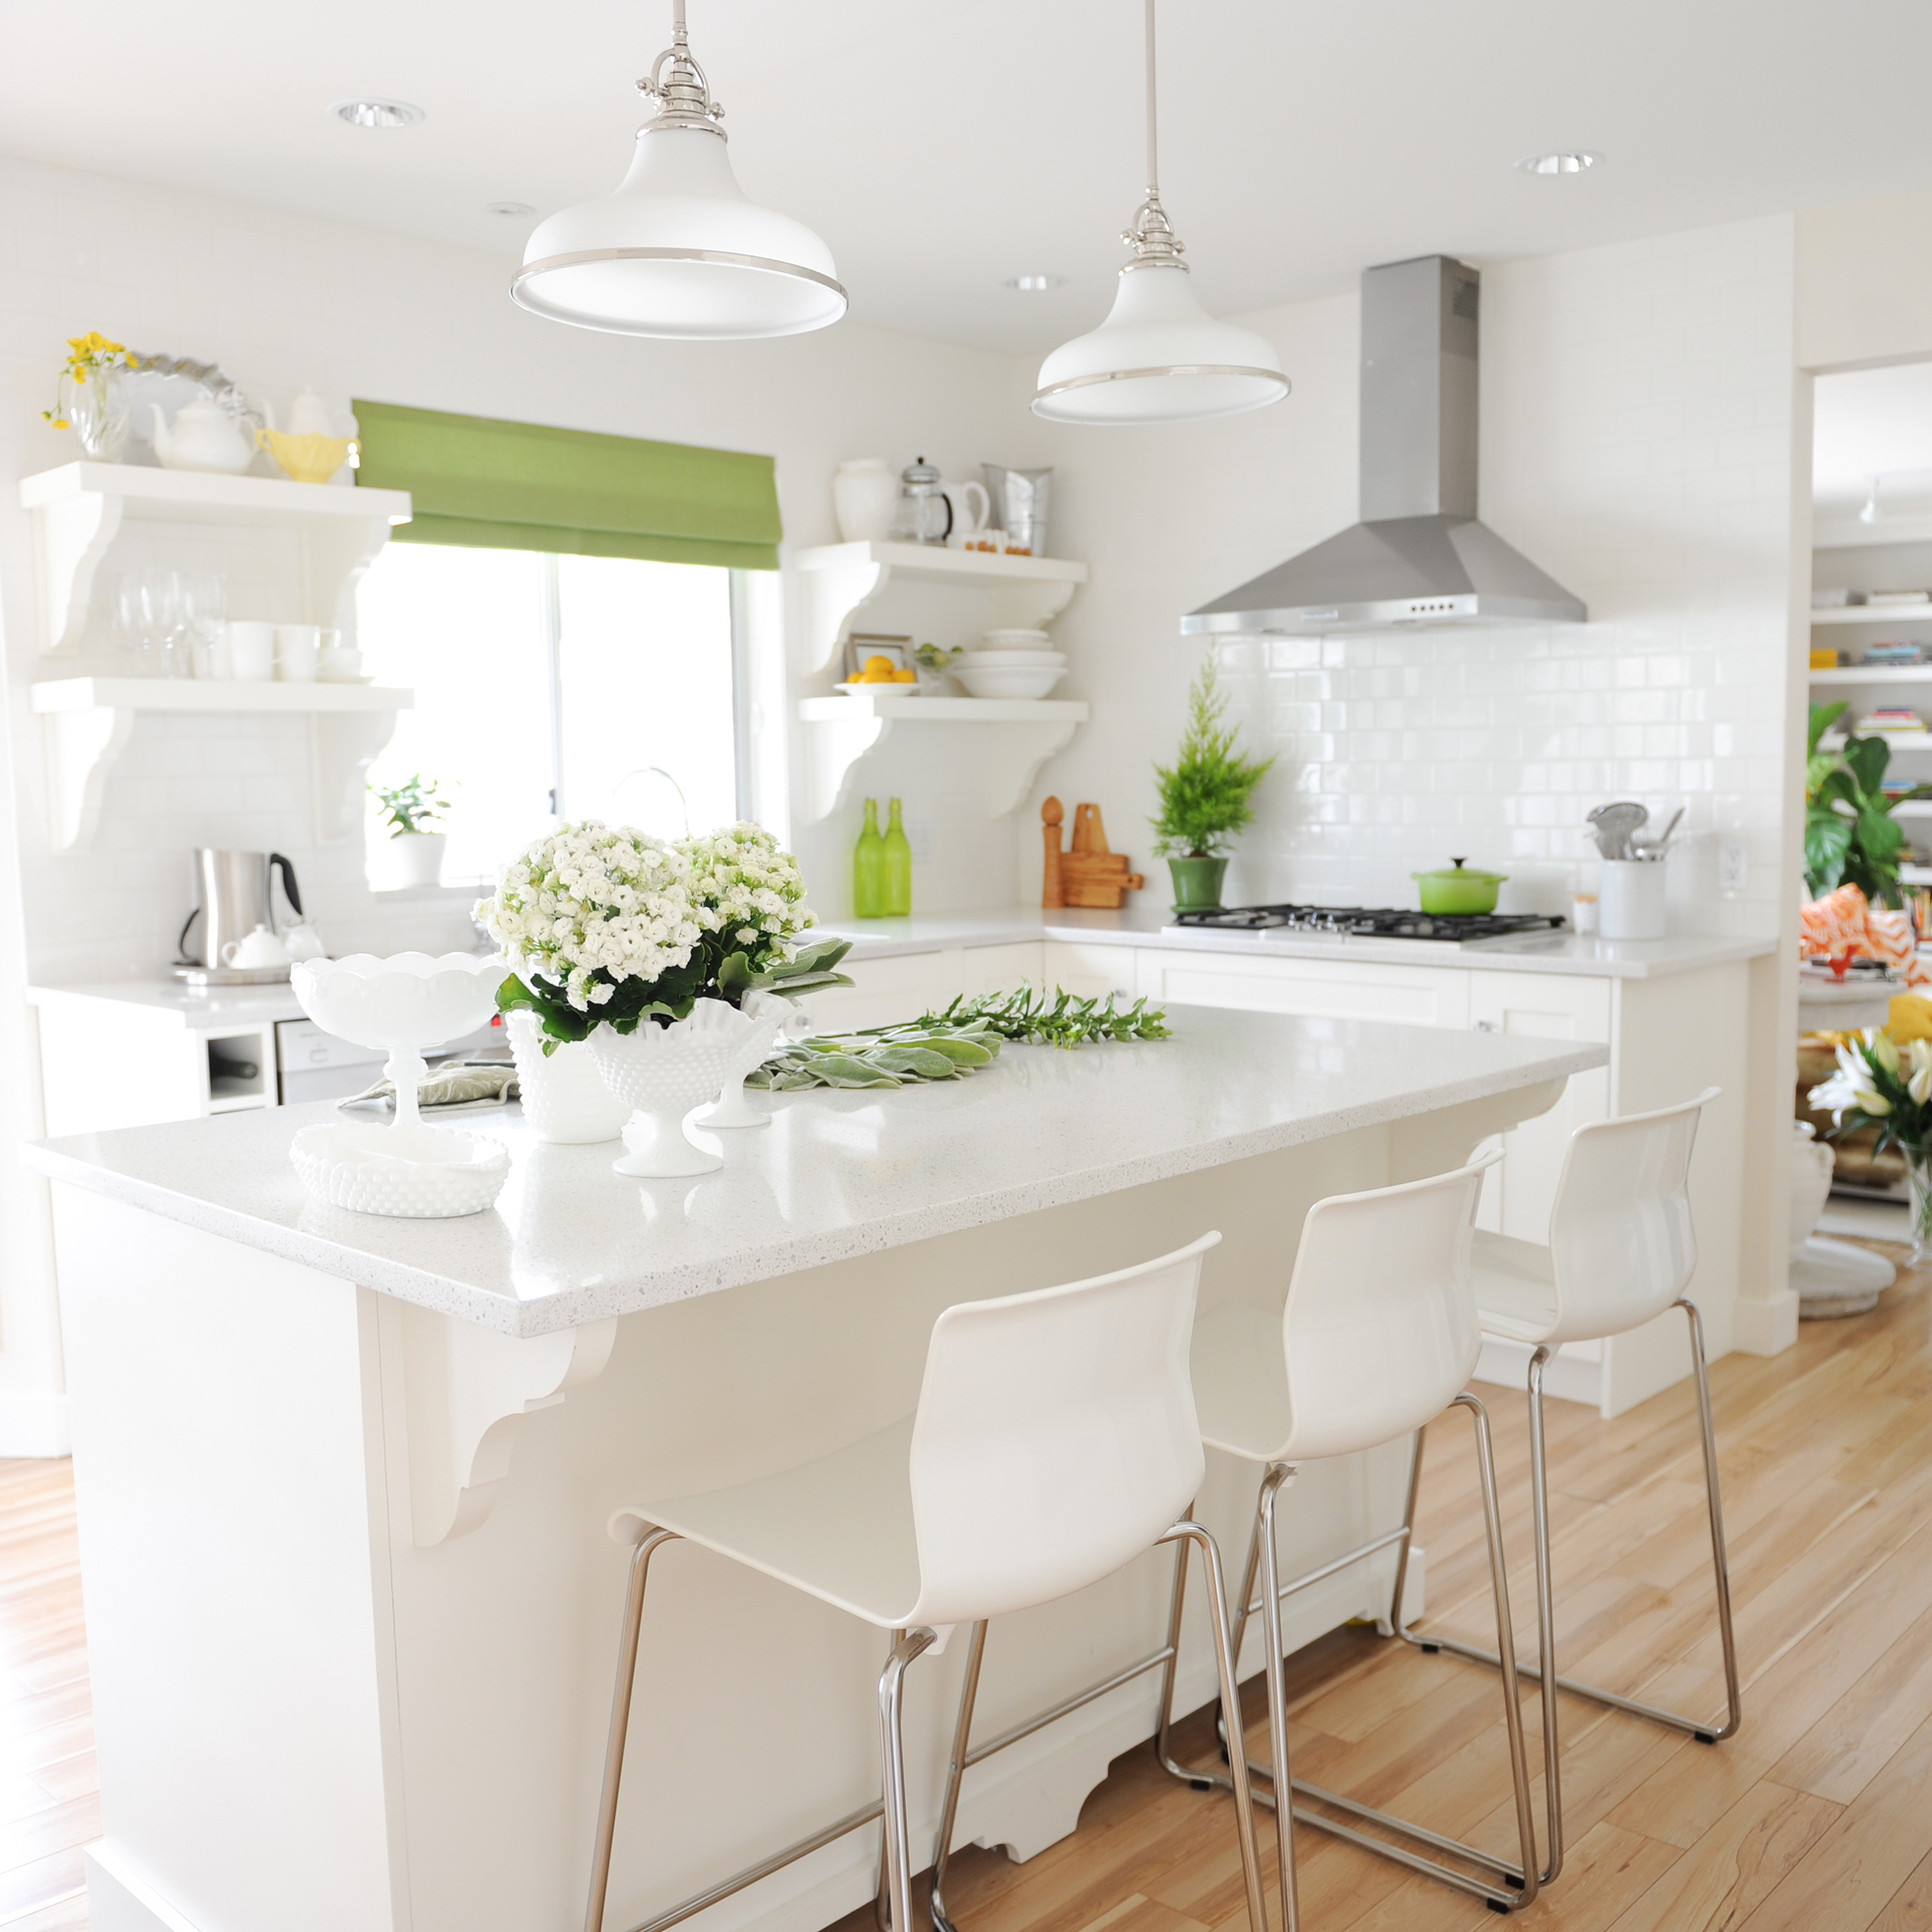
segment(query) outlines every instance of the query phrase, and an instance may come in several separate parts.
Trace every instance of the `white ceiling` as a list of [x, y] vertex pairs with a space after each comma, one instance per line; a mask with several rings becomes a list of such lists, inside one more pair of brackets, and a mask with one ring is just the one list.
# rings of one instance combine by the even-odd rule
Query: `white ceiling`
[[[1348, 289], [1364, 264], [1437, 250], [1489, 261], [1932, 185], [1932, 124], [1922, 87], [1932, 56], [1932, 8], [1917, 0], [1163, 0], [1162, 189], [1209, 307], [1231, 313]], [[41, 0], [0, 4], [0, 148], [18, 155], [494, 249], [513, 261], [531, 223], [487, 215], [490, 200], [527, 201], [541, 213], [616, 187], [641, 111], [630, 85], [669, 37], [666, 0], [531, 5], [524, 0], [329, 0], [329, 5], [97, 0], [80, 16]], [[810, 223], [828, 240], [862, 320], [1014, 353], [1041, 351], [1101, 318], [1140, 184], [1139, 6], [1116, 0], [690, 0], [692, 44], [727, 107], [734, 162], [747, 192]], [[422, 126], [389, 134], [351, 129], [326, 112], [338, 98], [395, 96], [428, 109]], [[1521, 155], [1563, 146], [1600, 150], [1606, 163], [1582, 178], [1531, 179], [1511, 168]], [[1072, 278], [1056, 294], [1024, 298], [1000, 286], [1007, 275], [1039, 268]]]

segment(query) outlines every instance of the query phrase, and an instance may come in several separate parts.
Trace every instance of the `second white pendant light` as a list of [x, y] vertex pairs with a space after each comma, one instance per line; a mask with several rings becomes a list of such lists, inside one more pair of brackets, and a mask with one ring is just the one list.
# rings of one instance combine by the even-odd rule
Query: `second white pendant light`
[[1123, 239], [1136, 254], [1122, 269], [1114, 308], [1101, 327], [1062, 345], [1043, 364], [1032, 409], [1043, 418], [1071, 423], [1126, 426], [1208, 419], [1261, 408], [1289, 394], [1290, 384], [1272, 346], [1261, 334], [1213, 319], [1195, 297], [1177, 240], [1157, 194], [1154, 0], [1145, 0], [1147, 161], [1147, 195]]
[[544, 317], [593, 329], [643, 336], [706, 340], [743, 340], [802, 333], [840, 320], [849, 306], [828, 247], [808, 227], [750, 201], [734, 179], [720, 119], [724, 111], [688, 47], [683, 0], [674, 0], [673, 42], [637, 86], [657, 110], [639, 132], [632, 167], [615, 194], [553, 214], [534, 230], [511, 292], [518, 304]]

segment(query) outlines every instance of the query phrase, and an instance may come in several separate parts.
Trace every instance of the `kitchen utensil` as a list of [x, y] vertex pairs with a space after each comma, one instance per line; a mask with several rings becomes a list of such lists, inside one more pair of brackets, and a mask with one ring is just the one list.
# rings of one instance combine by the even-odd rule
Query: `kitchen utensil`
[[1464, 858], [1452, 858], [1451, 868], [1413, 873], [1411, 877], [1418, 883], [1421, 912], [1432, 915], [1489, 914], [1495, 910], [1498, 886], [1509, 876], [1478, 869], [1467, 869]]
[[892, 540], [943, 547], [952, 529], [952, 504], [944, 492], [941, 473], [922, 456], [901, 472], [902, 484], [889, 532]]
[[1009, 628], [991, 630], [983, 634], [979, 643], [967, 646], [969, 650], [978, 651], [984, 649], [1047, 650], [1051, 648], [1051, 636], [1046, 630]]
[[948, 540], [953, 548], [966, 548], [973, 537], [987, 529], [990, 521], [990, 496], [984, 486], [974, 481], [958, 482], [949, 480], [940, 485], [951, 507], [952, 525]]
[[1057, 797], [1049, 797], [1042, 805], [1044, 856], [1042, 907], [1051, 908], [1068, 906], [1119, 911], [1124, 904], [1125, 892], [1144, 889], [1144, 876], [1131, 870], [1129, 858], [1109, 852], [1099, 807], [1091, 802], [1076, 803], [1070, 849], [1061, 851], [1064, 808]]
[[841, 534], [845, 541], [886, 540], [890, 535], [900, 493], [899, 483], [883, 457], [866, 457], [841, 463], [833, 478], [834, 509]]
[[1653, 839], [1636, 839], [1632, 841], [1633, 856], [1646, 862], [1655, 862], [1663, 861], [1672, 835], [1684, 815], [1685, 807], [1680, 806], [1669, 821], [1661, 835]]
[[1633, 857], [1632, 844], [1635, 834], [1649, 821], [1647, 807], [1633, 801], [1618, 801], [1597, 807], [1587, 815], [1586, 822], [1594, 829], [1600, 854], [1607, 861], [1626, 862]]
[[320, 627], [312, 624], [279, 624], [274, 627], [275, 643], [275, 673], [278, 681], [310, 683], [317, 680], [320, 638]]
[[1064, 669], [1051, 666], [978, 666], [974, 660], [978, 654], [954, 666], [950, 674], [962, 684], [973, 697], [987, 699], [1044, 699], [1065, 674]]
[[1667, 933], [1667, 868], [1659, 863], [1641, 860], [1605, 861], [1600, 869], [1600, 933], [1606, 939], [1660, 939]]
[[[300, 919], [303, 909], [291, 861], [281, 854], [197, 849], [193, 857], [198, 905], [182, 927], [176, 948], [181, 964], [211, 970], [228, 964], [224, 951], [261, 928], [274, 930], [270, 886], [272, 871], [279, 867], [285, 896], [290, 908]], [[189, 950], [189, 933], [199, 920], [201, 929], [195, 950]], [[280, 972], [286, 975], [288, 960], [280, 961]]]
[[287, 968], [293, 963], [290, 951], [281, 938], [267, 925], [258, 925], [242, 939], [228, 941], [221, 949], [219, 956], [222, 966], [247, 971], [263, 970], [275, 967]]
[[152, 443], [162, 466], [190, 471], [236, 474], [247, 469], [253, 457], [253, 448], [233, 417], [202, 390], [195, 401], [181, 406], [171, 426], [159, 403], [149, 403]]
[[232, 675], [238, 681], [268, 681], [273, 678], [275, 667], [275, 626], [269, 622], [257, 620], [231, 620], [227, 627]]
[[992, 505], [990, 520], [1006, 532], [1009, 547], [1036, 557], [1047, 555], [1047, 526], [1053, 468], [1012, 469], [993, 464], [982, 464]]

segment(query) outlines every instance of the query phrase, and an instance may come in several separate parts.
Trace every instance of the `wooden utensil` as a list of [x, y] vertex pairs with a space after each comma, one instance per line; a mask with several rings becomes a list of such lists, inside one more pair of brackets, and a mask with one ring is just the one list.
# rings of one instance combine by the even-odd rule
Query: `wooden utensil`
[[1070, 907], [1121, 910], [1126, 891], [1144, 889], [1144, 877], [1131, 870], [1129, 858], [1109, 852], [1099, 807], [1091, 802], [1076, 803], [1070, 850], [1061, 850], [1064, 807], [1057, 797], [1049, 797], [1042, 805], [1044, 856], [1043, 908]]

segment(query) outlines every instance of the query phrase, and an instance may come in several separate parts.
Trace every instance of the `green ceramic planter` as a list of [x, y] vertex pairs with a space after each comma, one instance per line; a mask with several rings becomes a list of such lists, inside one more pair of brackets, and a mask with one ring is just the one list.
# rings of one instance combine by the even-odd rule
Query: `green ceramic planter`
[[1173, 908], [1176, 912], [1216, 909], [1220, 906], [1222, 885], [1228, 861], [1225, 857], [1203, 857], [1199, 858], [1169, 858], [1168, 862], [1173, 888]]

